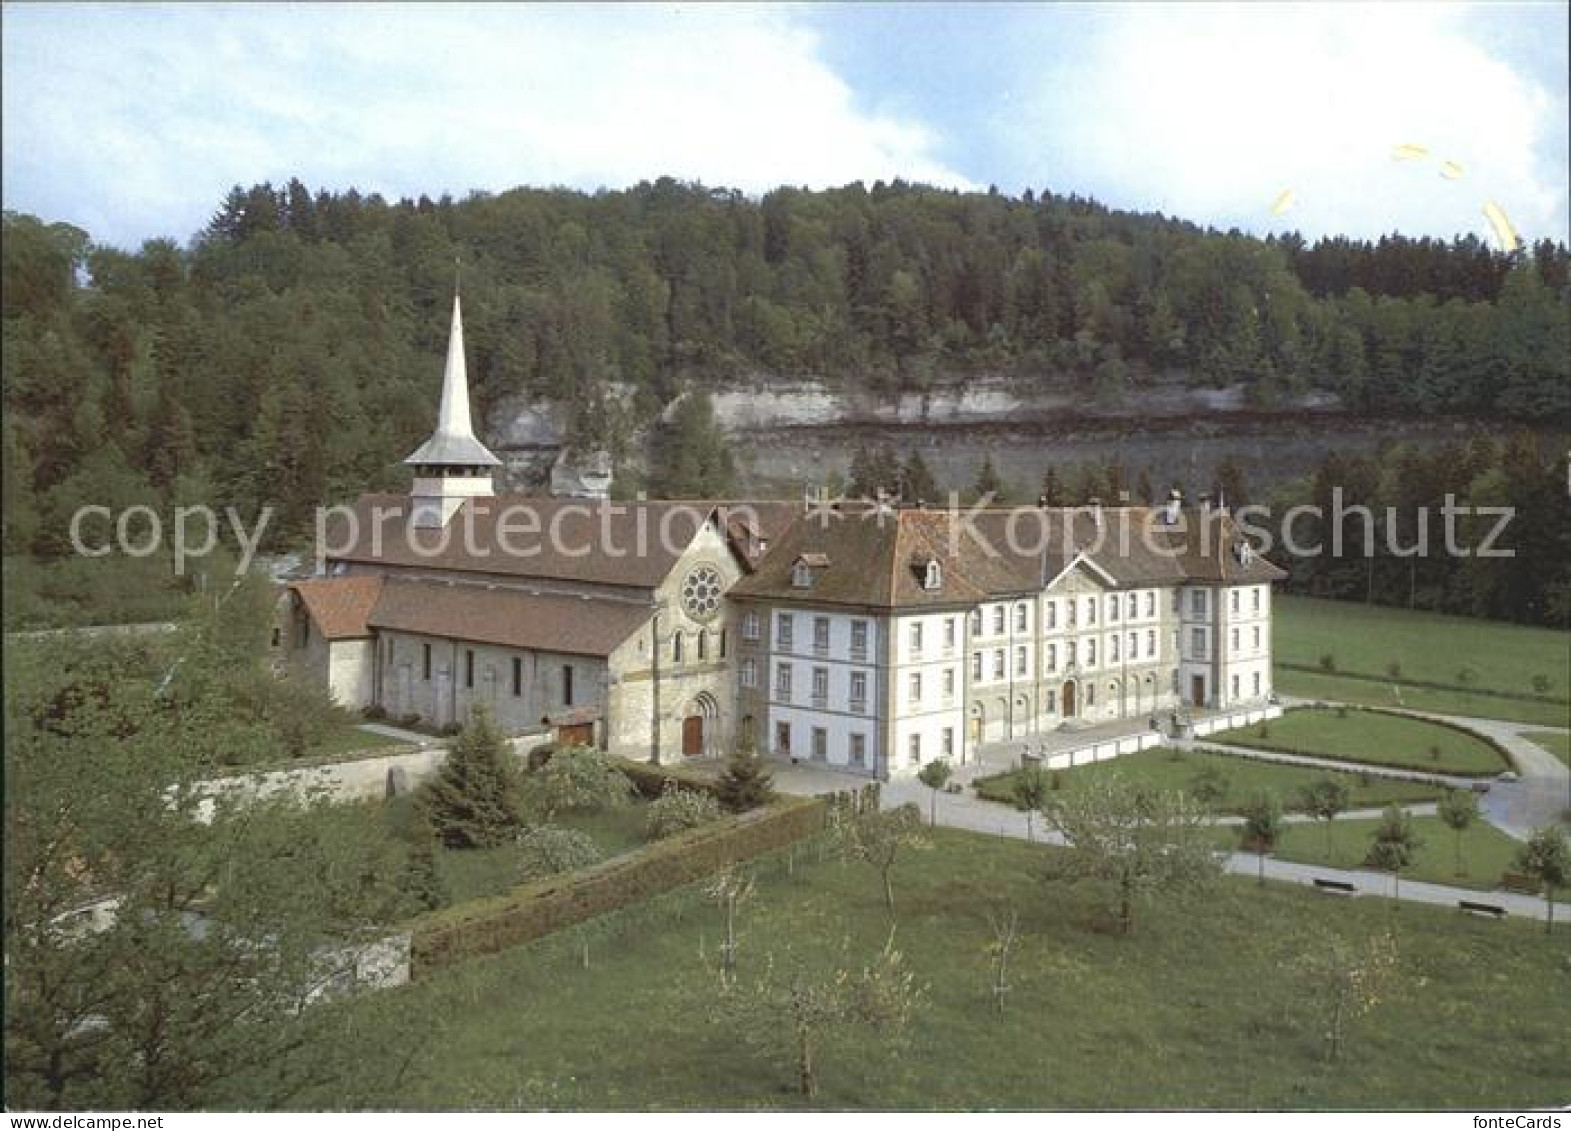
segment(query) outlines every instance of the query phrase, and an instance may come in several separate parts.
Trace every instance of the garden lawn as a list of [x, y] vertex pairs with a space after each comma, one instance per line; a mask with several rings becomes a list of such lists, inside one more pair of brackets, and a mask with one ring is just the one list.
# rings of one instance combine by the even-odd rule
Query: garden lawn
[[[1141, 907], [1133, 936], [1114, 935], [1106, 890], [1046, 882], [1042, 867], [1050, 848], [953, 830], [937, 830], [935, 849], [896, 866], [897, 946], [927, 993], [902, 1047], [857, 1034], [819, 1048], [820, 1107], [826, 1109], [1514, 1109], [1564, 1103], [1571, 992], [1564, 941], [1548, 940], [1536, 921], [1490, 921], [1376, 898], [1333, 902], [1297, 887], [1229, 878], [1213, 894]], [[788, 1032], [768, 1051], [745, 1044], [716, 1009], [714, 959], [722, 922], [717, 908], [688, 900], [679, 918], [649, 911], [617, 936], [593, 939], [587, 969], [573, 933], [439, 971], [415, 984], [343, 1005], [367, 1015], [341, 1053], [356, 1069], [297, 1100], [305, 1108], [716, 1110], [801, 1108]], [[891, 937], [876, 877], [867, 867], [798, 858], [791, 873], [771, 868], [741, 918], [741, 977], [757, 977], [769, 952], [785, 963], [788, 946], [809, 970], [864, 961]], [[1372, 1013], [1351, 1022], [1342, 1061], [1326, 1064], [1314, 1009], [1325, 989], [1297, 971], [1322, 930], [1359, 940], [1389, 929], [1399, 936], [1396, 981]], [[1020, 935], [1002, 1014], [991, 1003], [988, 917], [1002, 908], [1019, 912]], [[408, 1023], [385, 1023], [390, 1008], [402, 1011]]]
[[1208, 741], [1304, 755], [1449, 774], [1483, 776], [1509, 769], [1510, 763], [1495, 747], [1476, 735], [1430, 721], [1355, 708], [1344, 710], [1317, 707], [1293, 709], [1269, 723], [1235, 728], [1209, 737]]
[[[1456, 874], [1456, 834], [1437, 817], [1414, 817], [1413, 826], [1422, 843], [1413, 866], [1402, 873], [1402, 880], [1418, 880], [1486, 890], [1498, 888], [1502, 874], [1510, 870], [1519, 843], [1481, 819], [1476, 820], [1462, 836], [1465, 875]], [[1320, 821], [1292, 824], [1274, 855], [1284, 860], [1344, 869], [1363, 868], [1379, 819], [1339, 819], [1331, 823], [1331, 852], [1327, 856], [1325, 823]], [[1236, 832], [1227, 845], [1237, 850], [1238, 840]]]
[[377, 748], [392, 747], [401, 745], [396, 739], [363, 730], [357, 725], [347, 723], [335, 727], [309, 748], [304, 757], [310, 759], [327, 759], [337, 755], [347, 755]]
[[[1288, 811], [1300, 811], [1299, 794], [1310, 784], [1327, 776], [1343, 781], [1349, 789], [1353, 808], [1382, 807], [1393, 802], [1405, 804], [1435, 801], [1443, 791], [1438, 786], [1335, 771], [1285, 765], [1223, 754], [1158, 748], [1060, 772], [1066, 789], [1097, 776], [1116, 774], [1131, 782], [1162, 790], [1193, 792], [1197, 777], [1212, 770], [1225, 782], [1226, 792], [1218, 808], [1221, 812], [1235, 814], [1257, 793], [1272, 793], [1279, 797]], [[976, 780], [976, 793], [985, 799], [1013, 804], [1012, 785], [1018, 771]]]
[[1522, 733], [1522, 737], [1548, 751], [1571, 768], [1571, 733], [1564, 731], [1530, 731]]
[[[1280, 668], [1275, 686], [1287, 694], [1323, 695], [1388, 706], [1396, 705], [1390, 685], [1398, 684], [1404, 704], [1415, 709], [1537, 722], [1563, 722], [1571, 683], [1571, 651], [1565, 631], [1361, 604], [1282, 595], [1273, 600], [1274, 656]], [[1321, 656], [1335, 658], [1338, 693], [1303, 690], [1301, 676], [1320, 674]], [[1481, 689], [1517, 697], [1513, 700], [1469, 693]], [[1534, 686], [1536, 676], [1548, 679], [1548, 691], [1540, 694]], [[1412, 680], [1441, 686], [1437, 688], [1415, 688], [1404, 682]], [[1388, 670], [1393, 661], [1400, 666], [1400, 676], [1393, 680]], [[1541, 708], [1559, 706], [1559, 716], [1545, 716]], [[1374, 682], [1344, 677], [1357, 675], [1372, 677]], [[1547, 694], [1559, 703], [1551, 704], [1537, 697]]]
[[1378, 682], [1287, 668], [1277, 665], [1274, 676], [1274, 687], [1280, 694], [1303, 699], [1344, 702], [1374, 707], [1403, 708], [1437, 714], [1510, 721], [1545, 726], [1564, 725], [1569, 707], [1565, 704], [1482, 695], [1458, 690], [1428, 689], [1405, 684], [1394, 688], [1389, 681]]

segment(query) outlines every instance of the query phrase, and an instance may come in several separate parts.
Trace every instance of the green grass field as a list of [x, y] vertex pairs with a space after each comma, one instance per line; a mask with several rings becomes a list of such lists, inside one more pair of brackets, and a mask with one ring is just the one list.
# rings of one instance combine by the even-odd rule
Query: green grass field
[[1293, 709], [1268, 724], [1242, 727], [1212, 735], [1209, 741], [1448, 774], [1489, 775], [1509, 768], [1509, 762], [1492, 746], [1474, 735], [1424, 720], [1356, 709], [1346, 710], [1344, 718], [1333, 708]]
[[[1143, 908], [1133, 936], [1110, 934], [1106, 892], [1043, 880], [1043, 846], [940, 829], [935, 849], [898, 865], [896, 943], [928, 994], [902, 1046], [892, 1048], [852, 1035], [819, 1048], [820, 1109], [1361, 1109], [1520, 1107], [1564, 1103], [1571, 1002], [1564, 939], [1547, 940], [1538, 922], [1484, 920], [1375, 898], [1333, 902], [1306, 890], [1233, 877], [1211, 896]], [[367, 1014], [344, 1053], [356, 1070], [298, 1101], [302, 1107], [430, 1109], [800, 1109], [791, 1052], [752, 1049], [716, 1014], [713, 964], [721, 917], [712, 906], [688, 903], [679, 917], [642, 918], [619, 936], [595, 940], [586, 970], [575, 940], [560, 938], [443, 970], [411, 986], [347, 1004]], [[857, 962], [883, 945], [891, 930], [869, 868], [799, 859], [792, 874], [770, 870], [741, 921], [743, 977], [757, 974], [767, 952], [791, 946], [809, 968], [822, 969], [841, 952]], [[1358, 939], [1386, 929], [1397, 933], [1400, 958], [1395, 982], [1374, 1012], [1352, 1023], [1343, 1060], [1326, 1065], [1313, 1009], [1324, 988], [1298, 971], [1302, 957], [1321, 929]], [[994, 1012], [990, 990], [988, 913], [1004, 907], [1019, 911], [1020, 931], [1005, 1012]], [[389, 1007], [405, 1011], [409, 1024], [386, 1024]]]
[[[1181, 752], [1164, 748], [1157, 748], [1062, 772], [1066, 788], [1093, 777], [1115, 773], [1127, 780], [1162, 790], [1192, 790], [1198, 775], [1213, 770], [1226, 782], [1226, 793], [1218, 808], [1224, 813], [1236, 813], [1256, 793], [1275, 793], [1290, 812], [1301, 808], [1297, 799], [1302, 790], [1313, 782], [1329, 775], [1345, 782], [1352, 794], [1352, 808], [1381, 807], [1392, 802], [1409, 803], [1435, 801], [1442, 791], [1439, 787], [1413, 782], [1391, 781], [1372, 776], [1366, 779], [1355, 773], [1303, 768], [1202, 751]], [[1011, 789], [1016, 772], [980, 779], [975, 784], [979, 797], [1013, 805]]]
[[1571, 733], [1564, 731], [1525, 731], [1522, 736], [1535, 744], [1548, 751], [1571, 768]]
[[[1530, 722], [1564, 726], [1571, 686], [1571, 638], [1563, 631], [1345, 602], [1279, 595], [1274, 601], [1274, 652], [1278, 667], [1275, 687], [1284, 694]], [[1548, 695], [1560, 702], [1534, 700], [1534, 677], [1548, 678]], [[1320, 658], [1328, 653], [1335, 658], [1337, 673], [1319, 672]], [[1393, 681], [1387, 668], [1394, 662], [1400, 665], [1401, 677]], [[1444, 686], [1437, 688], [1413, 687], [1411, 680]], [[1481, 690], [1499, 692], [1516, 698], [1479, 694]], [[1282, 665], [1296, 665], [1317, 670], [1299, 671]]]
[[[1474, 821], [1462, 838], [1465, 874], [1456, 874], [1456, 834], [1437, 817], [1415, 817], [1412, 823], [1422, 843], [1414, 866], [1404, 871], [1402, 878], [1487, 890], [1497, 888], [1503, 873], [1512, 869], [1512, 859], [1518, 843], [1482, 820]], [[1294, 823], [1274, 854], [1284, 860], [1343, 869], [1363, 867], [1378, 819], [1339, 819], [1331, 823], [1331, 851], [1327, 855], [1325, 822]], [[1234, 849], [1239, 845], [1236, 830], [1230, 838], [1218, 837], [1218, 843]]]

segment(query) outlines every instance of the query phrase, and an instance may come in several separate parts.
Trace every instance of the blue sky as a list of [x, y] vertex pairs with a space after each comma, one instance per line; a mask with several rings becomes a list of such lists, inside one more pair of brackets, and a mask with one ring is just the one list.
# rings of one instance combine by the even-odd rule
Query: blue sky
[[1490, 234], [1481, 209], [1494, 201], [1525, 236], [1567, 239], [1567, 13], [1564, 4], [1073, 5], [1069, 4], [644, 5], [88, 5], [6, 3], [3, 24], [3, 205], [83, 226], [98, 240], [130, 247], [156, 235], [186, 239], [203, 225], [230, 186], [298, 176], [312, 187], [358, 188], [392, 197], [540, 184], [615, 187], [666, 174], [761, 192], [781, 182], [819, 186], [899, 176], [946, 185], [1081, 192], [1118, 207], [1159, 210], [1218, 227], [1332, 233]]

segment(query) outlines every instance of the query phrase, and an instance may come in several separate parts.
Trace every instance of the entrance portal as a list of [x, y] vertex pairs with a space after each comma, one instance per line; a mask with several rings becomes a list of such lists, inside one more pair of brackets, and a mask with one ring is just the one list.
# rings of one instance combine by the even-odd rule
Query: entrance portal
[[689, 716], [683, 720], [682, 737], [682, 756], [687, 757], [698, 757], [704, 752], [703, 739], [704, 719], [699, 716]]
[[1205, 679], [1203, 675], [1194, 675], [1192, 679], [1191, 696], [1191, 705], [1202, 708], [1205, 704]]
[[1064, 718], [1072, 718], [1077, 714], [1076, 703], [1076, 685], [1070, 680], [1063, 685], [1061, 699], [1061, 713]]

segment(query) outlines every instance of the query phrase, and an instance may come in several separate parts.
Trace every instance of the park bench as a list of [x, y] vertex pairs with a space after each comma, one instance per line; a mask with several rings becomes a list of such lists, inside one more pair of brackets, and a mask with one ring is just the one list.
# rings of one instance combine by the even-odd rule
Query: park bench
[[1317, 877], [1312, 881], [1316, 889], [1328, 894], [1346, 896], [1352, 896], [1356, 894], [1356, 886], [1350, 882]]
[[1459, 910], [1466, 913], [1491, 916], [1498, 919], [1506, 916], [1507, 912], [1505, 908], [1498, 905], [1463, 899], [1458, 901]]
[[1518, 872], [1507, 872], [1502, 875], [1501, 885], [1505, 890], [1516, 893], [1536, 896], [1541, 894], [1540, 885], [1530, 877]]

